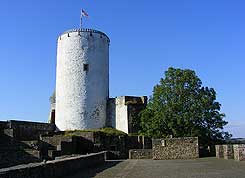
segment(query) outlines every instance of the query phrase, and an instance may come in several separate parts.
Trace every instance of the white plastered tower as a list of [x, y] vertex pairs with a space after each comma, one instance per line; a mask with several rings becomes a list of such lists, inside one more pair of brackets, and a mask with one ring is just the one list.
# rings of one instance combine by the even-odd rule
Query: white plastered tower
[[55, 121], [56, 125], [59, 130], [77, 130], [101, 128], [105, 126], [106, 121], [107, 105], [109, 94], [109, 45], [110, 41], [108, 37], [102, 32], [90, 29], [77, 29], [73, 30], [69, 30], [58, 37], [57, 57], [56, 80], [56, 112]]

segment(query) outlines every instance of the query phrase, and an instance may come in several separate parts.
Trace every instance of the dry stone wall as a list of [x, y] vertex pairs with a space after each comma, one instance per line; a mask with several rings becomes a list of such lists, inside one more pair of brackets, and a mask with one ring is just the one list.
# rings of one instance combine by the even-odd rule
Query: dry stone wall
[[233, 159], [237, 160], [238, 161], [245, 161], [245, 144], [233, 144], [235, 145], [229, 144], [225, 144], [227, 145], [215, 145], [216, 151], [216, 158]]
[[223, 145], [215, 145], [216, 153], [216, 157], [219, 158], [224, 158], [224, 152]]
[[152, 149], [135, 149], [133, 150], [129, 150], [129, 159], [152, 159]]
[[234, 159], [238, 161], [245, 161], [245, 144], [236, 144], [238, 145], [233, 145], [234, 151]]
[[223, 147], [224, 159], [233, 159], [234, 157], [233, 145], [223, 145]]
[[198, 138], [196, 137], [185, 137], [181, 138], [177, 138], [157, 139], [153, 139], [152, 146], [153, 144], [153, 159], [159, 160], [176, 159], [194, 159], [199, 157], [199, 151]]

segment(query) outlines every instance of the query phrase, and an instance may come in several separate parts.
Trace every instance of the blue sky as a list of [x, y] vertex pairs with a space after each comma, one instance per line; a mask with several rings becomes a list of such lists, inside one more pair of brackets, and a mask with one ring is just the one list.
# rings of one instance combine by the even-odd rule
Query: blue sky
[[37, 0], [11, 0], [1, 0], [0, 12], [1, 25], [0, 32], [1, 36], [0, 51], [0, 120], [6, 120], [15, 119], [19, 120], [46, 121], [48, 117], [49, 107], [49, 97], [52, 93], [55, 85], [56, 41], [59, 34], [68, 29], [77, 28], [79, 24], [80, 9], [84, 8], [89, 14], [90, 18], [84, 22], [84, 27], [97, 29], [106, 33], [111, 38], [110, 53], [110, 96], [131, 95], [151, 95], [153, 87], [163, 75], [165, 70], [169, 67], [194, 69], [203, 82], [203, 85], [215, 88], [217, 92], [217, 99], [222, 105], [222, 110], [226, 115], [226, 120], [230, 122], [226, 129], [232, 133], [234, 137], [245, 137], [245, 93], [245, 84], [244, 80], [245, 72], [245, 33], [244, 14], [245, 0], [199, 0], [155, 0], [151, 1], [145, 0]]

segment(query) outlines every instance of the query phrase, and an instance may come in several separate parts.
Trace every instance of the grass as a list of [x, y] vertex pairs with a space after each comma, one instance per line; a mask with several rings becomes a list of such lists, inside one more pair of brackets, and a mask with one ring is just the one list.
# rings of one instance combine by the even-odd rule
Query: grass
[[78, 135], [79, 137], [79, 133], [90, 132], [96, 133], [100, 134], [99, 133], [103, 134], [107, 136], [123, 136], [127, 135], [127, 134], [123, 132], [113, 128], [102, 128], [100, 129], [96, 129], [82, 130], [66, 131], [64, 132], [65, 136], [74, 136]]

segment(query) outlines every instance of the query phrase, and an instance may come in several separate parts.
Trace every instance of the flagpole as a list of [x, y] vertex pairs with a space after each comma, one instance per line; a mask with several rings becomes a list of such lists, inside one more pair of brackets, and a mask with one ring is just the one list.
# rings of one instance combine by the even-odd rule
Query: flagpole
[[80, 27], [82, 30], [82, 12], [81, 10], [80, 17]]
[[80, 28], [82, 28], [82, 21], [83, 19], [81, 18], [85, 17], [88, 18], [90, 16], [82, 9], [81, 8], [81, 12], [80, 23]]

